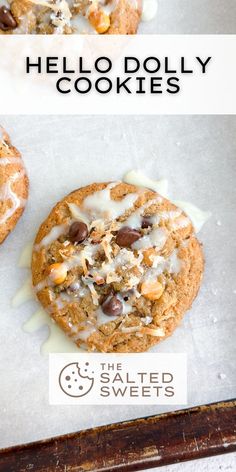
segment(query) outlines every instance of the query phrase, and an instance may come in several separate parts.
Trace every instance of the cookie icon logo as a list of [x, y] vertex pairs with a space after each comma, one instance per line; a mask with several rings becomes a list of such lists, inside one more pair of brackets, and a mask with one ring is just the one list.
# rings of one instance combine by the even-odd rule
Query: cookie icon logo
[[65, 366], [61, 371], [59, 377], [59, 383], [60, 387], [65, 394], [71, 397], [80, 397], [84, 396], [88, 394], [92, 388], [94, 384], [94, 377], [92, 376], [94, 373], [89, 366], [89, 362], [84, 363], [78, 363], [74, 362], [76, 363], [71, 363]]

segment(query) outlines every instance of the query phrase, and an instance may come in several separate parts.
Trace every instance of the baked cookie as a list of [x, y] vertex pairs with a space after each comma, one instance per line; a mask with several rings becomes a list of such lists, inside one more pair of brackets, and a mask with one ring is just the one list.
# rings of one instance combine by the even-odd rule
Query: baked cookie
[[23, 162], [20, 153], [16, 148], [12, 146], [10, 139], [8, 135], [3, 128], [0, 127], [0, 244], [2, 243], [15, 226], [20, 217], [23, 213], [28, 195], [28, 180]]
[[5, 0], [3, 5], [0, 9], [0, 34], [9, 34], [13, 33], [18, 34], [88, 34], [135, 34], [140, 20], [142, 7], [141, 0]]
[[202, 248], [196, 237], [190, 220], [181, 210], [165, 198], [150, 190], [119, 182], [113, 183], [94, 183], [71, 193], [56, 205], [40, 228], [36, 237], [32, 259], [33, 286], [39, 300], [54, 320], [77, 345], [86, 348], [90, 351], [113, 352], [138, 352], [145, 351], [171, 334], [191, 305], [199, 289], [204, 266]]

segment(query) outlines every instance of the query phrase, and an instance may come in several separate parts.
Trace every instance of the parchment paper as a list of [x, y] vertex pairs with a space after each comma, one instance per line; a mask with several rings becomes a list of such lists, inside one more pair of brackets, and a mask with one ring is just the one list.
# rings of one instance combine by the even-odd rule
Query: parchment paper
[[236, 0], [157, 0], [158, 4], [158, 11], [156, 16], [152, 21], [140, 24], [139, 33], [150, 34], [235, 34], [236, 30], [235, 20], [236, 16]]
[[30, 302], [18, 309], [11, 308], [11, 299], [22, 285], [28, 272], [17, 265], [22, 249], [34, 236], [38, 227], [56, 201], [74, 189], [95, 180], [100, 181], [122, 178], [123, 174], [131, 169], [140, 169], [151, 178], [168, 178], [171, 198], [190, 201], [204, 210], [210, 210], [213, 216], [205, 225], [198, 237], [203, 241], [206, 260], [205, 276], [199, 295], [190, 312], [186, 315], [182, 324], [169, 339], [159, 345], [158, 352], [188, 352], [188, 390], [189, 406], [234, 397], [236, 390], [235, 346], [236, 262], [236, 159], [236, 117], [190, 117], [118, 117], [83, 117], [57, 116], [43, 117], [29, 116], [5, 117], [0, 115], [0, 122], [9, 132], [15, 145], [22, 152], [30, 179], [30, 198], [24, 215], [13, 232], [0, 248], [0, 447], [47, 437], [94, 426], [169, 410], [173, 407], [82, 406], [83, 408], [71, 406], [48, 406], [48, 361], [40, 355], [40, 345], [47, 335], [46, 327], [33, 334], [23, 333], [21, 326], [36, 309], [36, 303]]

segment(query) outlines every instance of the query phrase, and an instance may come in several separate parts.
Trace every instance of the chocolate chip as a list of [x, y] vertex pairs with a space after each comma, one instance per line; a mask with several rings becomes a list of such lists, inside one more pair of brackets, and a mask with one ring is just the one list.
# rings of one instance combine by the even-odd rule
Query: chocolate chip
[[145, 229], [154, 225], [152, 223], [151, 221], [151, 217], [147, 216], [144, 216], [142, 219], [142, 229]]
[[88, 228], [86, 224], [82, 222], [76, 222], [72, 223], [69, 229], [69, 238], [72, 243], [80, 243], [84, 241], [87, 238], [88, 234]]
[[102, 309], [103, 313], [109, 316], [118, 316], [122, 314], [123, 310], [123, 306], [121, 301], [114, 295], [109, 295], [105, 300], [102, 305]]
[[135, 229], [133, 229], [129, 227], [122, 227], [118, 232], [116, 238], [116, 242], [119, 246], [124, 247], [131, 247], [131, 245], [141, 237], [141, 234]]
[[4, 31], [6, 31], [14, 29], [17, 27], [17, 23], [14, 18], [11, 12], [7, 7], [3, 6], [0, 9], [0, 29]]

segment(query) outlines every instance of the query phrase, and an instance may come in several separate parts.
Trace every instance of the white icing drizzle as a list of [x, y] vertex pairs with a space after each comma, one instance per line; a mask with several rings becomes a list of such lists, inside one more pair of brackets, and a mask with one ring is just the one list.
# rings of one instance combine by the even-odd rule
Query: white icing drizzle
[[42, 309], [38, 309], [30, 318], [30, 319], [23, 324], [23, 328], [25, 332], [32, 333], [40, 328], [46, 324], [48, 324], [48, 314]]
[[81, 351], [72, 340], [70, 340], [60, 328], [53, 321], [43, 309], [39, 309], [32, 315], [28, 321], [23, 324], [23, 330], [28, 333], [34, 333], [42, 327], [46, 325], [49, 329], [48, 338], [41, 344], [41, 354], [44, 355], [55, 352], [62, 353], [68, 352], [71, 353]]
[[182, 260], [178, 258], [178, 253], [177, 249], [175, 249], [166, 261], [166, 270], [171, 274], [176, 274], [180, 272], [182, 264], [181, 261]]
[[10, 200], [11, 202], [11, 207], [7, 209], [0, 219], [0, 224], [4, 224], [8, 219], [12, 217], [16, 210], [25, 206], [25, 200], [18, 196], [12, 189], [12, 185], [25, 175], [25, 171], [22, 169], [22, 170], [17, 172], [11, 176], [9, 178], [7, 182], [0, 187], [0, 201], [6, 201]]
[[211, 216], [211, 212], [207, 211], [203, 211], [194, 205], [190, 203], [185, 201], [180, 201], [178, 200], [173, 202], [179, 207], [188, 215], [192, 222], [195, 230], [197, 234], [200, 230], [201, 230], [204, 224], [208, 221]]
[[66, 230], [68, 229], [68, 225], [66, 224], [61, 224], [63, 225], [58, 225], [54, 226], [51, 230], [40, 242], [41, 243], [36, 244], [34, 247], [35, 250], [38, 251], [42, 248], [53, 243], [55, 241], [62, 235], [65, 234]]
[[53, 284], [47, 276], [45, 279], [44, 279], [34, 286], [33, 287], [33, 288], [35, 292], [36, 293], [37, 293], [42, 290], [44, 289], [48, 286], [53, 286]]
[[33, 243], [31, 242], [30, 242], [24, 247], [19, 260], [18, 266], [21, 268], [30, 268], [31, 264], [32, 254], [33, 247]]
[[20, 157], [16, 157], [12, 156], [14, 157], [0, 157], [0, 166], [3, 165], [3, 166], [10, 165], [21, 164], [22, 166], [22, 162], [23, 163], [21, 158]]
[[90, 335], [96, 331], [96, 327], [93, 325], [89, 323], [88, 323], [83, 327], [86, 328], [80, 331], [77, 330], [75, 334], [69, 337], [75, 342], [79, 340], [86, 341]]
[[54, 303], [56, 304], [59, 309], [63, 308], [65, 305], [65, 303], [69, 303], [74, 302], [76, 301], [76, 297], [70, 294], [62, 292], [58, 295], [57, 296], [53, 302]]
[[90, 273], [98, 275], [106, 280], [107, 280], [108, 273], [109, 274], [114, 274], [117, 268], [120, 267], [131, 268], [135, 266], [139, 266], [143, 258], [143, 255], [141, 254], [137, 257], [132, 253], [134, 252], [129, 251], [125, 248], [122, 248], [118, 254], [112, 261], [113, 262], [103, 262], [101, 266], [101, 268], [96, 268], [91, 270]]
[[[143, 187], [146, 187], [159, 193], [164, 197], [168, 197], [167, 193], [168, 187], [168, 181], [165, 179], [158, 181], [153, 180], [147, 177], [140, 171], [133, 170], [125, 174], [124, 181], [131, 184]], [[211, 216], [211, 212], [207, 211], [203, 211], [194, 205], [188, 202], [184, 201], [176, 200], [172, 200], [174, 204], [185, 212], [192, 222], [195, 230], [198, 233], [206, 222]], [[172, 224], [177, 226], [172, 226], [173, 229], [178, 229], [186, 227], [189, 224], [186, 218], [178, 222]]]
[[159, 250], [163, 248], [166, 242], [168, 235], [167, 231], [163, 228], [155, 228], [151, 230], [149, 234], [143, 236], [134, 243], [132, 244], [132, 248], [137, 250], [150, 248], [151, 247], [155, 247]]
[[35, 298], [34, 295], [32, 288], [32, 284], [31, 277], [27, 279], [23, 285], [17, 292], [13, 298], [12, 301], [12, 306], [16, 308], [17, 308], [23, 304], [30, 300], [32, 300]]
[[[179, 209], [175, 210], [165, 211], [162, 211], [158, 212], [159, 221], [162, 220], [168, 221], [169, 220], [173, 220], [179, 217], [182, 213], [183, 212]], [[153, 222], [154, 224], [154, 221]]]
[[[102, 4], [102, 8], [104, 12], [108, 15], [109, 15], [113, 12], [115, 8], [117, 3], [116, 0], [113, 0], [106, 4], [106, 2], [105, 1], [101, 1]], [[131, 0], [130, 1], [137, 10], [137, 1], [135, 0], [131, 1]]]
[[68, 3], [66, 0], [55, 0], [57, 1], [49, 0], [50, 1], [42, 0], [30, 0], [30, 2], [36, 5], [45, 7], [50, 9], [54, 11], [51, 15], [52, 24], [58, 28], [58, 33], [62, 33], [63, 31], [63, 27], [66, 25], [70, 25], [70, 20], [72, 16]]
[[[74, 31], [78, 34], [97, 34], [97, 33], [93, 26], [89, 22], [86, 14], [85, 16], [79, 15], [76, 16], [71, 19], [71, 26], [76, 30]], [[105, 11], [105, 8], [102, 9]]]
[[[135, 229], [140, 228], [142, 224], [142, 217], [146, 209], [150, 208], [152, 205], [156, 205], [162, 202], [162, 198], [158, 196], [156, 198], [148, 201], [142, 206], [136, 210], [123, 222], [122, 226], [128, 226]], [[153, 224], [161, 219], [156, 216], [153, 216], [151, 220]]]
[[165, 179], [157, 180], [155, 181], [151, 179], [144, 175], [141, 171], [137, 170], [130, 170], [132, 171], [126, 173], [123, 178], [124, 182], [138, 186], [143, 187], [150, 188], [164, 197], [168, 197], [168, 181]]
[[[91, 251], [92, 253], [92, 248], [86, 246], [80, 253], [74, 255], [63, 262], [62, 264], [66, 269], [68, 271], [82, 264], [82, 260], [84, 259], [91, 263], [91, 264], [94, 262], [92, 256]], [[95, 248], [96, 250], [96, 245]]]
[[110, 190], [119, 184], [121, 182], [114, 182], [110, 184], [103, 190], [95, 192], [87, 197], [83, 202], [83, 209], [93, 218], [102, 218], [106, 220], [113, 220], [124, 214], [126, 210], [131, 209], [138, 197], [137, 193], [132, 194], [128, 194], [122, 199], [118, 201], [112, 200]]
[[184, 217], [179, 218], [175, 221], [173, 221], [171, 222], [171, 226], [172, 230], [178, 230], [183, 229], [189, 226], [191, 223], [189, 219], [189, 218], [182, 216]]
[[54, 5], [58, 8], [53, 10], [55, 11], [50, 15], [50, 16], [52, 24], [56, 27], [56, 33], [62, 34], [65, 26], [69, 26], [71, 25], [71, 21], [72, 15], [70, 9], [66, 0], [57, 0], [56, 4]]
[[68, 203], [68, 206], [71, 214], [74, 219], [78, 221], [82, 221], [83, 222], [89, 226], [91, 221], [90, 220], [86, 214], [82, 212], [80, 208], [76, 204], [72, 203]]
[[144, 22], [147, 22], [153, 20], [157, 14], [158, 6], [157, 0], [143, 0], [143, 4], [141, 20]]
[[178, 274], [181, 269], [181, 261], [178, 257], [178, 251], [175, 249], [170, 256], [166, 259], [164, 257], [160, 256], [156, 256], [155, 259], [155, 264], [153, 264], [152, 268], [148, 269], [144, 276], [143, 276], [142, 280], [153, 282], [155, 282], [160, 275], [165, 271], [166, 271], [170, 274]]
[[122, 303], [123, 311], [122, 309], [122, 314], [125, 315], [126, 315], [132, 312], [133, 310], [133, 308], [131, 304], [125, 301], [121, 295], [119, 294], [118, 293], [117, 297]]
[[49, 326], [49, 332], [47, 340], [42, 343], [41, 350], [42, 355], [46, 355], [53, 352], [58, 353], [62, 353], [69, 352], [67, 353], [79, 352], [83, 352], [83, 349], [80, 348], [67, 336], [65, 334], [57, 325], [51, 322]]

